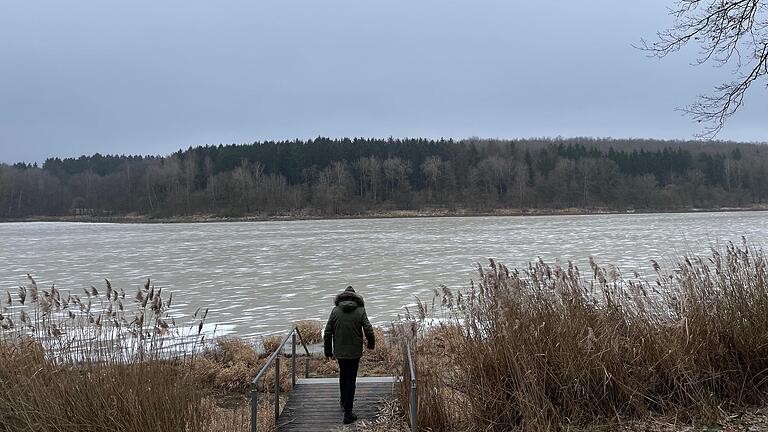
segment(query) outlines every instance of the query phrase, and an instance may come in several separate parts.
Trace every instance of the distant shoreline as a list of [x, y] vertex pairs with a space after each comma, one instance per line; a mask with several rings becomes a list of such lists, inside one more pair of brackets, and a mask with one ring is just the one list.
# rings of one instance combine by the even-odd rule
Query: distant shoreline
[[21, 218], [0, 218], [0, 223], [23, 222], [72, 222], [95, 223], [144, 224], [248, 222], [297, 221], [320, 220], [373, 219], [395, 219], [453, 217], [536, 216], [562, 216], [640, 214], [693, 213], [722, 213], [752, 211], [768, 211], [768, 205], [759, 205], [747, 207], [693, 208], [665, 209], [617, 210], [600, 208], [590, 209], [577, 208], [553, 209], [533, 209], [503, 208], [486, 211], [466, 209], [455, 209], [391, 210], [368, 211], [359, 213], [334, 215], [326, 215], [309, 212], [295, 212], [280, 214], [254, 214], [245, 216], [229, 217], [206, 214], [184, 215], [161, 217], [153, 217], [145, 215], [97, 216], [80, 215], [76, 216], [40, 216]]

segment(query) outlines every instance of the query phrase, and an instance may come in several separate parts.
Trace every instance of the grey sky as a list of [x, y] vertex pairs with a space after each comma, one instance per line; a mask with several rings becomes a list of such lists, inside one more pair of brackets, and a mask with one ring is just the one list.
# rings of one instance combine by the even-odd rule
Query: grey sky
[[[630, 46], [671, 22], [664, 9], [672, 0], [615, 1], [607, 0], [538, 2], [509, 0], [393, 0], [376, 2], [355, 0], [204, 1], [200, 0], [56, 1], [4, 0], [0, 9], [0, 161], [41, 161], [50, 156], [73, 156], [93, 152], [165, 154], [189, 146], [325, 136], [407, 137], [490, 137], [571, 136], [691, 138], [698, 126], [673, 110], [730, 77], [730, 70], [690, 66], [696, 52], [689, 51], [661, 61], [648, 58]], [[744, 107], [720, 135], [721, 139], [768, 141], [768, 90], [756, 87]]]

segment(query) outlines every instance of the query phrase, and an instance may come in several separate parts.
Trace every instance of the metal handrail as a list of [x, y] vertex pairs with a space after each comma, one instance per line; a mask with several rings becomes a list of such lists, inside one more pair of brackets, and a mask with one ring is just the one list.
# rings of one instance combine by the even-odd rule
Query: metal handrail
[[309, 376], [309, 366], [311, 354], [297, 326], [295, 324], [287, 334], [286, 334], [277, 348], [270, 356], [252, 381], [251, 386], [251, 432], [257, 432], [258, 392], [257, 382], [266, 372], [274, 361], [275, 365], [274, 409], [275, 415], [275, 426], [280, 413], [280, 406], [279, 402], [280, 392], [280, 356], [289, 338], [291, 339], [291, 355], [292, 389], [296, 384], [296, 336], [299, 335], [299, 340], [304, 349], [306, 354], [305, 369], [304, 374], [307, 379]]
[[418, 401], [417, 384], [416, 371], [414, 366], [413, 357], [410, 345], [406, 340], [407, 366], [409, 371], [410, 383], [410, 423], [412, 432], [417, 432], [418, 428], [417, 422], [418, 410]]

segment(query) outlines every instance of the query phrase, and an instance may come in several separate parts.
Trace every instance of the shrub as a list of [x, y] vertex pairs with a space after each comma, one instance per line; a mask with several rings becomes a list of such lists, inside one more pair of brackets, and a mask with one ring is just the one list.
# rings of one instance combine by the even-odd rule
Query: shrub
[[242, 339], [236, 338], [222, 338], [217, 340], [200, 355], [195, 360], [193, 366], [200, 382], [204, 383], [222, 390], [230, 391], [245, 392], [250, 390], [252, 380], [264, 362], [259, 356], [254, 347]]
[[262, 337], [262, 346], [266, 354], [269, 355], [275, 352], [275, 351], [279, 346], [282, 341], [283, 337], [278, 335], [274, 335], [270, 336]]
[[319, 343], [323, 341], [322, 334], [323, 326], [321, 322], [313, 320], [303, 320], [296, 323], [300, 333], [306, 344], [314, 344]]

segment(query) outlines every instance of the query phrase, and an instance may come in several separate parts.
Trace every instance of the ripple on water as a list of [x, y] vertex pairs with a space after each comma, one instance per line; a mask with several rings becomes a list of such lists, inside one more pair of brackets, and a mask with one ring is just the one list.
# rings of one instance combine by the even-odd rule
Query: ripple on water
[[528, 261], [540, 258], [552, 263], [559, 259], [562, 266], [570, 260], [582, 269], [589, 269], [589, 255], [602, 265], [615, 264], [624, 275], [653, 274], [648, 262], [652, 258], [664, 264], [684, 253], [707, 253], [710, 247], [740, 241], [742, 234], [759, 247], [768, 233], [768, 214], [759, 212], [732, 213], [518, 217], [435, 218], [244, 223], [137, 225], [58, 223], [0, 224], [0, 287], [13, 291], [26, 282], [26, 273], [32, 273], [43, 287], [55, 283], [58, 289], [79, 292], [84, 286], [103, 286], [105, 277], [132, 297], [148, 276], [157, 287], [174, 293], [174, 315], [191, 317], [197, 308], [210, 308], [209, 317], [220, 333], [254, 336], [279, 332], [298, 319], [327, 317], [336, 294], [347, 285], [353, 285], [366, 299], [371, 321], [383, 324], [395, 318], [407, 304], [413, 309], [416, 299], [431, 300], [433, 290], [443, 283], [453, 289], [467, 287], [479, 263], [486, 264], [491, 257], [512, 267], [525, 266]]

